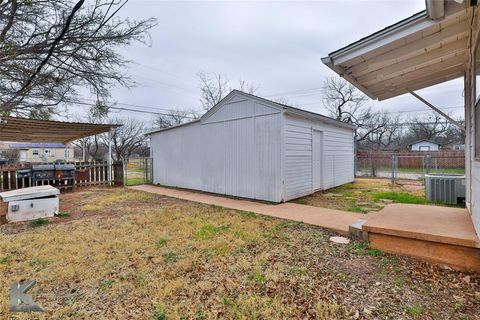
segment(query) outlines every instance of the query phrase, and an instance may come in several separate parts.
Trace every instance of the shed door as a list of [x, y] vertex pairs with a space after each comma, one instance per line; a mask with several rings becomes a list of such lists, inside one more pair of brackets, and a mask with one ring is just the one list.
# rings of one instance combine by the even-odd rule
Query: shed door
[[313, 189], [314, 191], [322, 188], [322, 131], [312, 130], [312, 159]]

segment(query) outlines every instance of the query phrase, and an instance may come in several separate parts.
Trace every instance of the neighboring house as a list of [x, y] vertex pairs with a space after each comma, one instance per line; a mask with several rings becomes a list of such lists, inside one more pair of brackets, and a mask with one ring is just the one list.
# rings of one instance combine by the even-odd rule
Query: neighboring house
[[409, 145], [411, 151], [439, 151], [441, 146], [440, 145], [440, 144], [430, 141], [426, 140], [422, 140], [418, 141]]
[[353, 181], [354, 177], [354, 127], [322, 115], [287, 106], [239, 91], [234, 90], [198, 120], [177, 126], [160, 130], [150, 133], [153, 162], [153, 182], [162, 185], [201, 190], [214, 193], [275, 202], [282, 202]]
[[5, 150], [13, 150], [17, 151], [18, 157], [18, 162], [53, 162], [58, 160], [65, 161], [74, 161], [74, 150], [73, 146], [60, 143], [5, 143], [4, 146]]
[[465, 112], [466, 118], [465, 130], [466, 138], [466, 205], [477, 233], [480, 234], [480, 31], [480, 10], [476, 0], [457, 1], [441, 0], [426, 0], [426, 10], [405, 19], [333, 52], [321, 60], [330, 68], [373, 99], [383, 100], [408, 93], [422, 100], [414, 91], [461, 77], [464, 81]]

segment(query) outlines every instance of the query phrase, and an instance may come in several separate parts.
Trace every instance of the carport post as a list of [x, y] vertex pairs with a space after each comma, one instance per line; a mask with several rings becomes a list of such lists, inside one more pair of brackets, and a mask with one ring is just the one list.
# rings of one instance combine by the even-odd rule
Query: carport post
[[112, 185], [112, 129], [110, 129], [108, 133], [108, 181], [109, 185]]
[[85, 151], [86, 145], [86, 141], [84, 137], [82, 145], [82, 156], [83, 162], [86, 162], [86, 149]]

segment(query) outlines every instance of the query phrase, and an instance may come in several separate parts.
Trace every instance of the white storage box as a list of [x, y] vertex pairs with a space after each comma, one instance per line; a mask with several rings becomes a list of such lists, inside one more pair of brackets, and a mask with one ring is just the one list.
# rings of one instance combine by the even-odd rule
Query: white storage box
[[39, 218], [52, 217], [59, 212], [59, 197], [60, 192], [58, 189], [51, 186], [39, 186], [35, 187], [25, 188], [6, 192], [0, 193], [0, 197], [4, 200], [3, 201], [8, 203], [8, 209], [6, 218], [8, 222], [14, 222], [38, 219]]

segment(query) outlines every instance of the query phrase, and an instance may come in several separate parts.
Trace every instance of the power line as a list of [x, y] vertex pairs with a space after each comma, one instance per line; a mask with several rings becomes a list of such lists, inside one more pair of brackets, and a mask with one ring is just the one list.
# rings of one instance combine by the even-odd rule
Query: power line
[[[128, 111], [142, 113], [147, 114], [162, 115], [166, 116], [170, 116], [171, 114], [163, 112], [147, 111], [135, 109], [121, 107], [109, 106], [108, 108], [110, 109]], [[76, 101], [67, 101], [77, 104], [91, 107], [92, 105], [91, 103]], [[184, 116], [184, 118], [195, 119], [197, 119], [195, 117], [191, 116]]]
[[[143, 108], [155, 110], [164, 111], [175, 111], [179, 109], [177, 108], [164, 108], [153, 106], [140, 105], [138, 104], [124, 103], [116, 101], [105, 101], [106, 104], [120, 105], [124, 106], [133, 107]], [[97, 100], [85, 98], [82, 99], [85, 100], [89, 100], [93, 102], [90, 105], [96, 104]], [[75, 101], [67, 101], [70, 102], [75, 103]]]
[[290, 91], [289, 91], [278, 93], [264, 95], [264, 97], [273, 97], [283, 95], [290, 95], [292, 94], [305, 92], [319, 90], [324, 89], [320, 87], [316, 87], [314, 88], [305, 89], [301, 89]]

